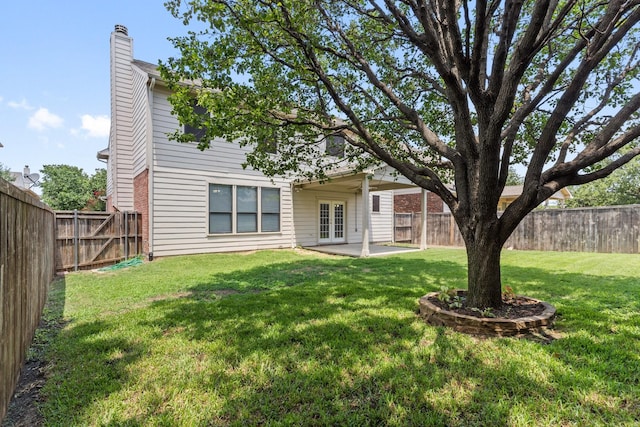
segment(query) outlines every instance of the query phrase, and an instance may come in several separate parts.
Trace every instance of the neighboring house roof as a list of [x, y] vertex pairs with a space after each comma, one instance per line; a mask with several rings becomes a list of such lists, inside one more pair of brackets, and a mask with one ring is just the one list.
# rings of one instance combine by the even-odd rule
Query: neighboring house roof
[[[510, 186], [505, 186], [501, 195], [501, 199], [514, 199], [518, 197], [522, 194], [523, 189], [523, 185], [512, 185]], [[570, 191], [566, 188], [564, 188], [550, 196], [549, 199], [554, 200], [566, 200], [572, 198]], [[411, 194], [415, 192], [419, 192], [419, 189], [406, 189], [395, 193], [399, 195], [406, 194]], [[456, 191], [451, 188], [450, 189], [452, 191]]]
[[[509, 185], [511, 186], [505, 186], [500, 198], [516, 198], [522, 194], [523, 189], [523, 185]], [[570, 191], [566, 188], [564, 188], [550, 196], [549, 199], [554, 200], [566, 200], [572, 198]]]

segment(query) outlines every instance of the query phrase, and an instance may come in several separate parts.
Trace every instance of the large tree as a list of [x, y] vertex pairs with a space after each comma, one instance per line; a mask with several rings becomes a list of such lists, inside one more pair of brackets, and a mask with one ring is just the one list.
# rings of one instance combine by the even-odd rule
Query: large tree
[[[360, 171], [374, 162], [384, 162], [421, 187], [438, 194], [450, 208], [465, 241], [468, 258], [468, 304], [478, 307], [495, 307], [501, 304], [500, 254], [504, 243], [524, 216], [562, 187], [587, 183], [605, 177], [640, 153], [638, 73], [640, 0], [550, 0], [528, 1], [504, 0], [483, 1], [447, 0], [174, 0], [166, 3], [170, 11], [193, 29], [188, 36], [172, 40], [182, 54], [160, 65], [164, 77], [176, 91], [170, 99], [181, 122], [205, 129], [199, 147], [206, 150], [212, 137], [220, 137], [254, 146], [246, 162], [272, 176], [296, 172], [323, 178], [327, 164], [317, 159], [318, 135], [342, 134], [350, 145], [347, 156]], [[498, 200], [509, 175], [509, 167], [518, 164], [526, 165], [523, 194], [499, 217], [497, 213]], [[625, 146], [628, 150], [601, 168], [591, 168]], [[192, 106], [193, 96], [210, 114], [195, 114]], [[187, 142], [192, 136], [176, 134], [174, 138]], [[278, 141], [277, 154], [273, 155], [273, 141]]]
[[72, 210], [105, 211], [106, 204], [103, 198], [106, 192], [107, 176], [104, 168], [95, 169], [95, 175], [89, 176], [80, 167], [65, 165], [44, 165], [42, 170], [43, 176], [41, 183], [43, 200], [53, 209], [60, 210]]
[[80, 168], [74, 166], [64, 165], [44, 165], [41, 171], [43, 175], [41, 181], [42, 195], [43, 199], [52, 209], [59, 210], [79, 210], [85, 207], [91, 196], [89, 181], [88, 175]]

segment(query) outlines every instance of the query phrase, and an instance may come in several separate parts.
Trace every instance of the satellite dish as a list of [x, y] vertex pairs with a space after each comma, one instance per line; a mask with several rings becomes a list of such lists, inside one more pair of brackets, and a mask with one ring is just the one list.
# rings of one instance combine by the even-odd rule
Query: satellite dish
[[37, 187], [41, 184], [38, 182], [41, 176], [37, 173], [30, 173], [32, 174], [27, 174], [23, 175], [23, 176], [30, 188], [35, 187]]

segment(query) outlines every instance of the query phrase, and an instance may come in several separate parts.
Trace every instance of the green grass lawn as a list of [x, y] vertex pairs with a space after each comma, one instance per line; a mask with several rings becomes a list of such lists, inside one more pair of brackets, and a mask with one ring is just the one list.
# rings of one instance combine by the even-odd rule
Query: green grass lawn
[[73, 273], [53, 284], [46, 316], [63, 320], [65, 326], [49, 339], [44, 352], [49, 363], [49, 376], [42, 393], [45, 400], [41, 409], [47, 425], [187, 425], [300, 425], [585, 426], [640, 425], [640, 265], [638, 255], [623, 255], [506, 251], [503, 255], [503, 282], [519, 293], [554, 303], [559, 312], [556, 329], [562, 338], [549, 344], [514, 338], [479, 339], [428, 325], [416, 316], [419, 296], [443, 287], [466, 287], [466, 252], [453, 249], [432, 249], [384, 258], [354, 259], [283, 250], [252, 253], [173, 257], [110, 273]]

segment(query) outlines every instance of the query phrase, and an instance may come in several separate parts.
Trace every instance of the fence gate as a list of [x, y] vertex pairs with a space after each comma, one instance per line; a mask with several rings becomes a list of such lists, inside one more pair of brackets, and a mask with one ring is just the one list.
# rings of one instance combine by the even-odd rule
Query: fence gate
[[411, 213], [395, 213], [394, 220], [394, 242], [413, 242], [414, 239], [413, 220], [414, 215]]
[[99, 212], [57, 211], [56, 216], [56, 271], [90, 269], [112, 264], [135, 256], [142, 253], [141, 222], [141, 215], [137, 212], [117, 212], [111, 213]]

